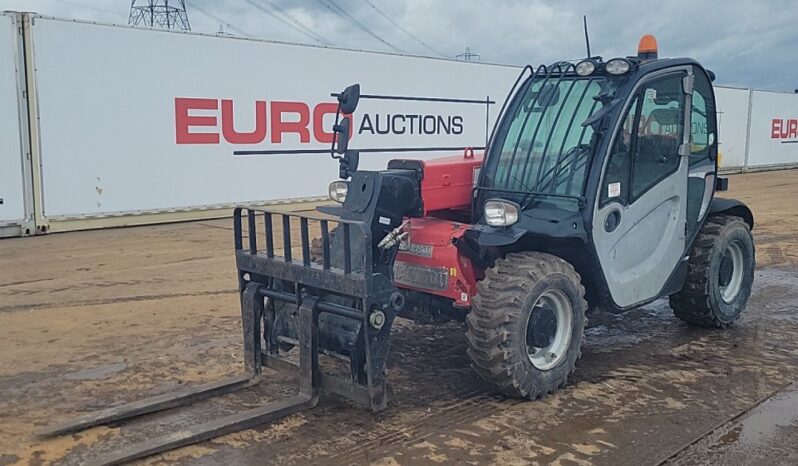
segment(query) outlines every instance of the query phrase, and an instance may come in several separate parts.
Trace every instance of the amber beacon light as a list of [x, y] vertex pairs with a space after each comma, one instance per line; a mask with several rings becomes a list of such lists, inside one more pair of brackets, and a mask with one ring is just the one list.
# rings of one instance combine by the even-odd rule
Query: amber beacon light
[[650, 34], [646, 34], [640, 39], [638, 49], [638, 57], [642, 60], [650, 60], [658, 58], [658, 51], [656, 38]]

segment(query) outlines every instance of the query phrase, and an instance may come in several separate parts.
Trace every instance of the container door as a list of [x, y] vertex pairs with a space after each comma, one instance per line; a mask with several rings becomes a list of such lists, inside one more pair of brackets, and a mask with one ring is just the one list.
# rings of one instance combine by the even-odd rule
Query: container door
[[19, 55], [19, 19], [18, 15], [0, 14], [0, 110], [0, 170], [0, 237], [19, 233], [17, 226], [24, 222], [26, 217], [25, 200], [26, 202], [23, 165], [24, 155], [22, 143], [22, 119], [20, 110], [19, 77], [22, 72], [20, 66], [22, 62]]

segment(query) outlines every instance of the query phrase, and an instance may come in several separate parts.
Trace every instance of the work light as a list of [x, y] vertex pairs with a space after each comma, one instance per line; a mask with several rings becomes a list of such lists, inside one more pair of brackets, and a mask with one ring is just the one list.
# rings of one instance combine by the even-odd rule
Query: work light
[[336, 202], [340, 203], [344, 203], [347, 195], [348, 189], [348, 182], [340, 180], [337, 180], [332, 182], [329, 186], [329, 195], [330, 199]]
[[596, 70], [596, 66], [594, 62], [590, 60], [583, 60], [576, 65], [575, 69], [576, 73], [580, 76], [587, 76], [591, 74]]
[[493, 226], [509, 226], [515, 224], [519, 218], [519, 207], [517, 204], [504, 200], [494, 200], [487, 200], [484, 207], [485, 220], [488, 225]]
[[627, 73], [630, 69], [631, 65], [628, 61], [622, 58], [615, 58], [610, 60], [606, 63], [605, 68], [606, 72], [613, 75], [621, 75]]

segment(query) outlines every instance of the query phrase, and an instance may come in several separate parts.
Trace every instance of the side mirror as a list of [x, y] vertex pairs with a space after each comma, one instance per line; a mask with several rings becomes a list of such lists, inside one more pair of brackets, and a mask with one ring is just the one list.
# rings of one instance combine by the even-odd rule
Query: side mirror
[[345, 114], [350, 114], [354, 112], [358, 106], [360, 95], [360, 84], [353, 84], [345, 89], [337, 98], [340, 106], [340, 111]]
[[342, 179], [347, 179], [357, 171], [359, 163], [359, 152], [355, 150], [349, 150], [339, 161], [339, 177]]
[[335, 133], [335, 140], [337, 144], [335, 148], [335, 152], [339, 154], [343, 154], [347, 152], [348, 148], [350, 132], [351, 118], [345, 118], [338, 124], [334, 125], [333, 130]]

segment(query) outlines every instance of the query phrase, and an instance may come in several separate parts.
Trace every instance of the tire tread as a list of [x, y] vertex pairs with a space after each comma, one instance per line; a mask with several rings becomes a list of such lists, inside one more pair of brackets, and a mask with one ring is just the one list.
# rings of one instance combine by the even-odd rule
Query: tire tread
[[500, 392], [508, 396], [535, 399], [546, 395], [565, 385], [568, 377], [575, 369], [576, 360], [582, 355], [578, 350], [576, 357], [562, 362], [567, 366], [560, 377], [543, 384], [530, 383], [529, 375], [521, 365], [520, 358], [526, 358], [526, 354], [519, 354], [516, 343], [523, 305], [535, 284], [545, 277], [559, 273], [576, 286], [578, 293], [578, 302], [573, 305], [574, 314], [580, 313], [579, 328], [574, 329], [573, 337], [580, 348], [583, 340], [586, 308], [585, 290], [580, 277], [571, 264], [560, 258], [549, 254], [530, 251], [510, 254], [497, 260], [494, 266], [486, 271], [485, 278], [477, 284], [478, 292], [472, 303], [472, 308], [466, 319], [467, 324], [466, 339], [468, 347], [467, 351], [475, 370], [481, 377], [494, 384]]

